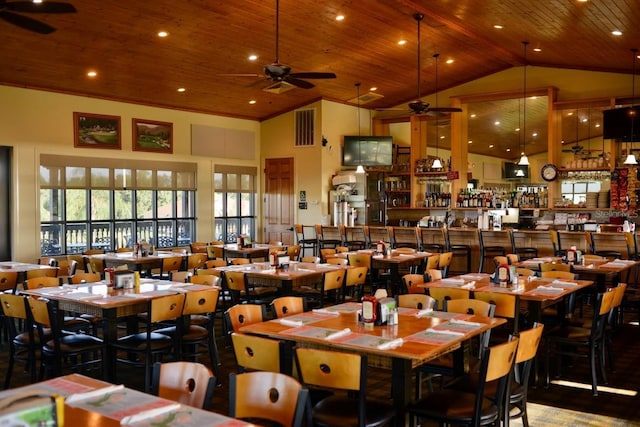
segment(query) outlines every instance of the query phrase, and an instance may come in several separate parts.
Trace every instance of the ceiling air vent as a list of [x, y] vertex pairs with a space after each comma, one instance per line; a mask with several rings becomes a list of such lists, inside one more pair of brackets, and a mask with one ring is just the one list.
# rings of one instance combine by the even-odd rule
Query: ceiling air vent
[[380, 94], [372, 92], [369, 92], [354, 98], [353, 98], [347, 101], [350, 103], [357, 104], [359, 99], [359, 104], [365, 104], [383, 98], [384, 96]]
[[295, 86], [291, 84], [284, 81], [280, 81], [273, 84], [264, 88], [263, 91], [264, 91], [276, 94], [281, 94], [290, 90], [294, 88]]

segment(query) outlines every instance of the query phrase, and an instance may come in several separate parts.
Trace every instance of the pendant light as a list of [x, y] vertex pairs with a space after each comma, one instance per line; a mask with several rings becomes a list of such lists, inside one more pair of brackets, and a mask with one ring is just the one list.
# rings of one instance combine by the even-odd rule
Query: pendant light
[[[443, 166], [438, 155], [439, 141], [439, 121], [436, 115], [435, 131], [436, 137], [435, 136], [436, 144], [436, 158], [431, 165], [432, 169], [442, 169]], [[438, 108], [438, 61], [439, 53], [437, 53], [432, 56], [435, 58], [435, 107]]]
[[524, 60], [523, 73], [523, 112], [522, 116], [523, 120], [522, 127], [522, 148], [521, 157], [517, 165], [525, 166], [529, 166], [529, 162], [528, 158], [525, 153], [526, 137], [526, 80], [527, 58], [527, 47], [529, 43], [528, 41], [523, 41]]
[[[633, 56], [632, 81], [632, 104], [630, 114], [635, 114], [634, 105], [635, 107], [635, 79], [636, 63], [637, 53], [638, 49], [631, 49]], [[627, 156], [623, 164], [626, 165], [637, 165], [638, 163], [636, 157], [632, 154], [631, 149], [632, 143], [630, 140], [627, 145]], [[634, 131], [633, 127], [634, 123], [634, 117], [630, 117], [631, 127], [630, 139], [633, 139]]]
[[361, 83], [359, 82], [355, 84], [357, 92], [357, 110], [358, 132], [358, 165], [356, 169], [356, 174], [364, 174], [365, 172], [363, 165], [361, 163], [361, 159], [360, 155], [361, 145], [360, 137], [361, 137], [360, 114], [360, 101], [359, 96]]

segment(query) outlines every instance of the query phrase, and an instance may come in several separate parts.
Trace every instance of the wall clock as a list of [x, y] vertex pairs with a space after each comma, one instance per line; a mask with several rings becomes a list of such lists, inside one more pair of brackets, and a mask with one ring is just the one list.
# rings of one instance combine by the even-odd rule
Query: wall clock
[[558, 171], [557, 167], [553, 164], [545, 164], [541, 169], [541, 176], [545, 181], [550, 182], [556, 180], [558, 176]]

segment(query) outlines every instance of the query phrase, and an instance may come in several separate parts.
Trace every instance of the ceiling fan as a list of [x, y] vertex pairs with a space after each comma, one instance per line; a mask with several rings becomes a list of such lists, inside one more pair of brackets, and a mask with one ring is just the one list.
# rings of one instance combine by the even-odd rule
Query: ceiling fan
[[19, 1], [9, 2], [5, 0], [0, 0], [0, 19], [27, 30], [42, 34], [49, 34], [55, 31], [55, 28], [43, 22], [27, 16], [22, 15], [22, 13], [59, 14], [68, 13], [76, 13], [75, 7], [69, 3], [52, 1], [36, 3], [32, 1]]
[[336, 78], [336, 74], [329, 72], [291, 72], [291, 67], [279, 61], [279, 0], [276, 0], [276, 23], [275, 46], [275, 57], [274, 62], [263, 67], [263, 74], [222, 74], [225, 76], [256, 77], [274, 82], [274, 85], [269, 86], [264, 90], [281, 88], [282, 89], [290, 88], [293, 86], [305, 89], [312, 89], [315, 85], [303, 79], [331, 79]]
[[[430, 103], [424, 102], [421, 98], [420, 78], [421, 64], [421, 37], [420, 35], [421, 23], [424, 18], [424, 15], [416, 12], [413, 16], [417, 23], [417, 99], [408, 103], [408, 110], [401, 110], [416, 114], [424, 114], [435, 115], [435, 113], [442, 113], [461, 112], [463, 109], [451, 107], [430, 107]], [[396, 108], [381, 108], [380, 111], [399, 110]], [[436, 98], [437, 96], [437, 82], [436, 84]]]

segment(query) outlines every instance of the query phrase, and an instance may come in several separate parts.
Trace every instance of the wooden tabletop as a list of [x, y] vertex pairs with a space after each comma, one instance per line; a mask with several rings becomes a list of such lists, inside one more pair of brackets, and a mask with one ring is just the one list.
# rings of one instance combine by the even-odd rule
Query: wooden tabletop
[[[572, 270], [577, 273], [611, 274], [620, 273], [636, 266], [640, 264], [640, 261], [634, 260], [612, 260], [604, 258], [606, 259], [589, 259], [585, 260], [585, 264], [576, 263], [572, 265]], [[554, 263], [562, 263], [562, 257], [545, 257], [543, 258], [535, 258], [521, 261], [513, 265], [534, 270], [539, 270], [541, 263], [553, 262]]]
[[[458, 348], [462, 342], [487, 330], [504, 323], [504, 319], [490, 318], [472, 315], [454, 314], [455, 320], [451, 322], [452, 314], [443, 312], [432, 312], [417, 316], [420, 312], [416, 309], [400, 309], [398, 325], [373, 326], [358, 321], [357, 311], [362, 304], [356, 303], [346, 303], [324, 309], [287, 317], [285, 321], [278, 319], [241, 327], [241, 332], [254, 334], [306, 344], [389, 358], [409, 359], [414, 367]], [[334, 333], [348, 330], [348, 334], [332, 339], [328, 338]], [[454, 334], [447, 334], [446, 331], [454, 331]]]
[[125, 263], [139, 263], [159, 261], [163, 259], [178, 256], [183, 257], [188, 255], [185, 251], [181, 252], [165, 251], [157, 251], [150, 255], [138, 256], [132, 251], [128, 251], [126, 252], [119, 252], [99, 254], [91, 255], [92, 258], [102, 259], [106, 262]]
[[381, 254], [376, 254], [376, 251], [372, 249], [365, 249], [361, 250], [346, 252], [341, 252], [333, 254], [328, 254], [324, 256], [327, 258], [347, 258], [351, 254], [366, 254], [371, 255], [372, 259], [376, 261], [393, 264], [401, 264], [405, 262], [423, 259], [433, 255], [432, 253], [419, 251], [413, 252], [404, 252], [392, 251], [391, 255]]
[[49, 269], [53, 267], [47, 265], [35, 264], [27, 263], [12, 261], [2, 261], [0, 264], [0, 271], [15, 272], [24, 272], [34, 270], [45, 269]]
[[502, 287], [490, 282], [491, 274], [481, 273], [471, 273], [462, 275], [416, 285], [416, 286], [425, 288], [446, 287], [467, 289], [471, 291], [481, 291], [507, 293], [517, 295], [522, 300], [543, 302], [560, 300], [565, 296], [579, 290], [593, 285], [593, 281], [589, 280], [575, 280], [544, 278], [533, 277], [525, 279], [522, 283], [523, 287]]
[[[155, 425], [189, 427], [211, 426], [216, 427], [246, 427], [254, 425], [222, 415], [203, 410], [135, 390], [101, 381], [78, 374], [71, 374], [27, 386], [0, 392], [0, 398], [12, 397], [17, 395], [26, 396], [33, 394], [42, 395], [58, 394], [65, 398], [64, 413], [66, 424], [76, 426], [117, 427], [129, 416], [136, 416], [140, 419], [130, 425]], [[157, 412], [154, 417], [151, 411]]]
[[288, 268], [274, 268], [268, 263], [253, 263], [227, 266], [223, 267], [216, 267], [215, 270], [223, 272], [226, 271], [240, 271], [252, 276], [288, 280], [313, 275], [318, 275], [328, 271], [339, 269], [348, 269], [353, 267], [346, 265], [341, 265], [300, 262], [289, 262]]

